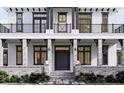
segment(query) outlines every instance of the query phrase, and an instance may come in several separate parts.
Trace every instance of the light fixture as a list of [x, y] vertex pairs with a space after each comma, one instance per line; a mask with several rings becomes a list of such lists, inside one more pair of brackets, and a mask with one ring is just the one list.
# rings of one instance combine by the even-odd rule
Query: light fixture
[[16, 11], [19, 11], [17, 10], [19, 9], [15, 8]]
[[23, 8], [21, 8], [21, 11], [23, 11]]
[[94, 39], [94, 41], [96, 45], [97, 47], [98, 45], [98, 39]]
[[104, 11], [104, 8], [102, 8], [101, 11]]
[[96, 8], [96, 11], [98, 11], [98, 8]]
[[29, 11], [29, 8], [27, 8], [27, 11]]
[[12, 11], [12, 8], [10, 8], [10, 11]]

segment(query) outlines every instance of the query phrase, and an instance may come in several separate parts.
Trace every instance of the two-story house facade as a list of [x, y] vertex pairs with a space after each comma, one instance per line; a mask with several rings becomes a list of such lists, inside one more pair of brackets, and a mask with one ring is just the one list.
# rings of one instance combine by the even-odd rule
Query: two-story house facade
[[18, 74], [16, 75], [28, 74], [32, 72], [42, 72], [44, 71], [51, 76], [55, 77], [62, 76], [66, 76], [71, 77], [74, 73], [85, 72], [92, 72], [102, 74], [114, 74], [120, 70], [124, 70], [123, 66], [124, 62], [123, 58], [124, 56], [124, 28], [123, 24], [116, 24], [116, 16], [118, 13], [119, 9], [113, 8], [95, 8], [73, 7], [33, 7], [35, 8], [29, 7], [30, 8], [24, 7], [20, 7], [16, 8], [12, 7], [13, 8], [4, 8], [8, 15], [8, 24], [1, 24], [0, 27], [0, 69], [8, 72], [11, 74]]

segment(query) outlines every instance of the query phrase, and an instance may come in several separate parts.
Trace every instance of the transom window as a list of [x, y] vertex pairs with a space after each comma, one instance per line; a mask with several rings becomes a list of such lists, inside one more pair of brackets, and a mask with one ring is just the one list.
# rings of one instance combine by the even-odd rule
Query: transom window
[[79, 46], [78, 49], [78, 59], [80, 63], [80, 64], [85, 65], [90, 65], [91, 63], [91, 46]]
[[37, 65], [43, 65], [47, 59], [47, 47], [45, 46], [34, 46], [34, 64]]
[[17, 12], [16, 15], [16, 28], [17, 32], [23, 32], [23, 12]]
[[66, 22], [67, 20], [67, 13], [65, 12], [60, 12], [62, 13], [58, 13], [58, 22]]
[[18, 65], [22, 65], [22, 47], [23, 46], [19, 45], [17, 46], [16, 47], [16, 64]]

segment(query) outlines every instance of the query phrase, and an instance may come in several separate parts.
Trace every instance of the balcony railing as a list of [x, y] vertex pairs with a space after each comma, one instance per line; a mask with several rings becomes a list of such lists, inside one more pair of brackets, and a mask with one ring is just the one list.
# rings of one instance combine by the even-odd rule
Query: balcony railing
[[71, 24], [54, 24], [54, 33], [71, 33]]
[[15, 24], [4, 24], [0, 25], [0, 33], [46, 33], [46, 24], [17, 24], [19, 25]]
[[124, 24], [79, 24], [78, 29], [79, 29], [79, 33], [124, 33]]
[[[80, 24], [78, 25], [79, 33], [124, 33], [124, 24], [90, 24], [92, 25], [88, 24]], [[46, 24], [24, 24], [20, 26], [21, 25], [13, 24], [0, 24], [0, 33], [46, 33]], [[72, 29], [71, 24], [55, 24], [54, 23], [53, 28], [54, 33], [71, 33], [72, 31]]]

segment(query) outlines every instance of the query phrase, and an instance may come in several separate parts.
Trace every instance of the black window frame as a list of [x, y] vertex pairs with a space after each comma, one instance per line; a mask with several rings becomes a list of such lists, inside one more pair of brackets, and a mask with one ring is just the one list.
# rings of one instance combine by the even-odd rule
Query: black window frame
[[[102, 12], [102, 24], [101, 28], [102, 32], [108, 32], [108, 14], [110, 13], [106, 12]], [[107, 16], [107, 23], [105, 25], [104, 20], [104, 16]], [[103, 29], [106, 28], [106, 31]]]
[[[79, 12], [78, 15], [77, 19], [78, 21], [78, 28], [80, 33], [91, 33], [92, 31], [92, 12]], [[90, 27], [89, 32], [86, 32], [80, 31], [80, 25], [90, 25]], [[90, 24], [79, 24], [79, 20], [90, 20]], [[79, 18], [79, 15], [90, 15], [90, 18]]]
[[[67, 23], [67, 12], [58, 12], [58, 23]], [[65, 15], [65, 21], [60, 21], [59, 16], [61, 15]]]
[[[91, 45], [79, 45], [78, 48], [81, 47], [83, 47], [83, 51], [79, 51], [77, 48], [77, 58], [79, 61], [79, 52], [82, 52], [83, 54], [83, 62], [80, 62], [81, 65], [91, 65]], [[85, 52], [89, 52], [90, 54], [90, 63], [88, 64], [86, 64], [85, 59]], [[85, 51], [85, 47], [89, 47], [90, 49], [90, 51]]]
[[[102, 60], [102, 65], [108, 65], [108, 53], [109, 45], [103, 45], [102, 51], [103, 61]], [[107, 55], [107, 62], [104, 62], [104, 56]], [[103, 51], [104, 53], [104, 48], [107, 48], [107, 54], [104, 54]]]
[[[23, 32], [23, 12], [16, 12], [16, 32]], [[22, 20], [20, 22], [22, 23], [18, 23], [18, 20]], [[21, 27], [21, 31], [18, 26], [20, 25]], [[20, 18], [18, 17], [20, 14], [21, 17]]]
[[[8, 66], [8, 49], [3, 49], [3, 66]], [[7, 61], [5, 64], [4, 55], [5, 53], [6, 55], [7, 60], [6, 58], [6, 62]]]
[[[16, 65], [23, 65], [23, 52], [22, 45], [16, 45]], [[21, 52], [21, 64], [18, 63], [18, 59], [19, 61], [18, 56], [18, 52]], [[19, 47], [21, 47], [21, 51], [18, 50]]]
[[[33, 33], [37, 33], [35, 31], [35, 25], [39, 25], [40, 26], [39, 33], [44, 33], [42, 32], [46, 33], [45, 32], [47, 21], [47, 13], [45, 12], [32, 12], [33, 26], [32, 25], [33, 30]], [[35, 20], [40, 20], [40, 23], [41, 24], [35, 24]], [[44, 20], [46, 20], [46, 23], [44, 25], [41, 21]], [[44, 31], [43, 32], [41, 27], [44, 27]], [[36, 15], [41, 15], [42, 16], [35, 16]], [[46, 16], [41, 17], [43, 16], [42, 15], [44, 15]]]
[[[34, 45], [33, 48], [33, 56], [34, 62], [33, 63], [34, 65], [44, 65], [43, 62], [38, 63], [36, 64], [35, 59], [35, 52], [40, 52], [40, 62], [42, 58], [42, 56], [41, 58], [42, 52], [46, 52], [46, 61], [47, 59], [47, 46], [45, 45]], [[40, 47], [40, 51], [35, 51], [35, 47]], [[46, 51], [42, 51], [42, 47], [46, 47]], [[44, 61], [44, 63], [45, 63], [45, 62]]]

